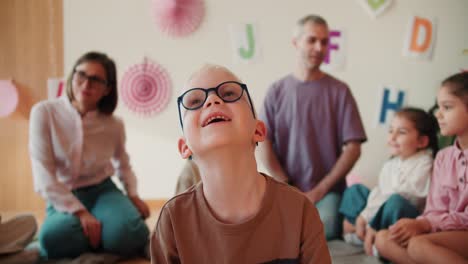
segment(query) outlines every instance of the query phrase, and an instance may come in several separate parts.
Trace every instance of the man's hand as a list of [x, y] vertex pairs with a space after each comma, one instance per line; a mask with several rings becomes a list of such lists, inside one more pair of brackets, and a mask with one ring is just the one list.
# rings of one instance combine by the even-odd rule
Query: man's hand
[[326, 194], [326, 190], [318, 185], [311, 190], [307, 192], [305, 192], [305, 194], [310, 201], [314, 204], [321, 200], [325, 195]]
[[430, 228], [430, 223], [426, 220], [420, 220], [404, 218], [398, 221], [393, 225], [389, 227], [390, 238], [392, 239], [400, 245], [406, 248], [410, 239], [415, 236], [420, 234], [429, 232], [431, 227]]
[[150, 211], [148, 205], [142, 200], [137, 196], [129, 196], [130, 199], [141, 215], [143, 219], [147, 219], [149, 217], [150, 213]]
[[80, 221], [83, 231], [85, 235], [89, 239], [90, 243], [93, 248], [97, 248], [99, 246], [101, 239], [101, 224], [90, 212], [85, 209], [84, 209], [74, 213], [74, 215], [78, 217]]

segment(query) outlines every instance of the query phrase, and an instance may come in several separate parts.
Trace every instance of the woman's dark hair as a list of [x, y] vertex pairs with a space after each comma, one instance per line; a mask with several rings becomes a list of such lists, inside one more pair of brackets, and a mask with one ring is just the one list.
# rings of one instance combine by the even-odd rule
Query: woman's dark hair
[[105, 54], [97, 52], [88, 52], [81, 56], [75, 63], [70, 74], [67, 79], [66, 89], [66, 93], [70, 101], [72, 101], [75, 99], [73, 94], [72, 87], [72, 80], [77, 66], [81, 64], [86, 62], [90, 62], [99, 63], [104, 69], [106, 73], [106, 79], [109, 92], [106, 96], [102, 97], [97, 106], [100, 112], [105, 114], [112, 115], [117, 105], [118, 98], [117, 89], [117, 80], [116, 67], [114, 61]]
[[451, 76], [446, 79], [442, 82], [442, 86], [447, 87], [452, 94], [460, 98], [465, 104], [468, 108], [468, 72], [461, 72], [463, 73], [458, 73]]
[[438, 140], [437, 133], [439, 129], [437, 120], [432, 114], [425, 111], [421, 109], [412, 107], [404, 107], [397, 111], [396, 114], [397, 116], [401, 116], [411, 121], [414, 125], [416, 129], [421, 136], [427, 136], [429, 140], [428, 146], [432, 151], [433, 156], [435, 156], [439, 149], [438, 144]]

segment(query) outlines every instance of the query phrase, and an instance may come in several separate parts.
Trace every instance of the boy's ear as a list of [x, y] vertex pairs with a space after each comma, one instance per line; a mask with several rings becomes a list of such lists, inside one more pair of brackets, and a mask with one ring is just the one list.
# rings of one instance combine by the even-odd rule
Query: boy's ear
[[266, 139], [266, 135], [267, 131], [266, 126], [264, 122], [259, 120], [256, 120], [255, 130], [254, 137], [253, 139], [255, 143], [262, 142]]
[[186, 141], [184, 137], [180, 137], [178, 141], [178, 145], [179, 153], [180, 153], [182, 158], [185, 159], [190, 158], [188, 157], [192, 156], [192, 152], [186, 143]]
[[419, 137], [418, 141], [419, 141], [418, 143], [418, 147], [421, 149], [427, 148], [429, 144], [429, 137], [425, 135], [423, 135]]

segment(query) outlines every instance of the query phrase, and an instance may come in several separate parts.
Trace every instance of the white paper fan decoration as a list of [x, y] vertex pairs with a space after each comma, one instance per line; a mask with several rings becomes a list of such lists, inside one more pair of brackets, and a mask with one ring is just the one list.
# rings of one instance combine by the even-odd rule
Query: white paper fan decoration
[[205, 6], [203, 0], [152, 0], [152, 13], [158, 28], [164, 33], [173, 37], [181, 37], [186, 36], [195, 31], [201, 23], [205, 14]]

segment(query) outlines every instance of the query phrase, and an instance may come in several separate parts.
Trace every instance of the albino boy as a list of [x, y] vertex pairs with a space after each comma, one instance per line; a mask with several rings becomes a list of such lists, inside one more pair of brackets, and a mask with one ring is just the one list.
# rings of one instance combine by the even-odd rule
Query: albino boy
[[184, 159], [191, 157], [199, 168], [202, 181], [185, 192], [173, 198], [163, 207], [154, 232], [151, 237], [151, 263], [331, 263], [330, 257], [324, 236], [323, 227], [316, 209], [304, 195], [290, 187], [258, 172], [254, 152], [257, 143], [265, 140], [266, 132], [264, 123], [256, 119], [255, 112], [246, 86], [234, 74], [224, 67], [207, 64], [194, 74], [189, 80], [182, 95], [178, 98], [179, 116], [183, 131], [183, 135], [178, 142], [179, 151]]

